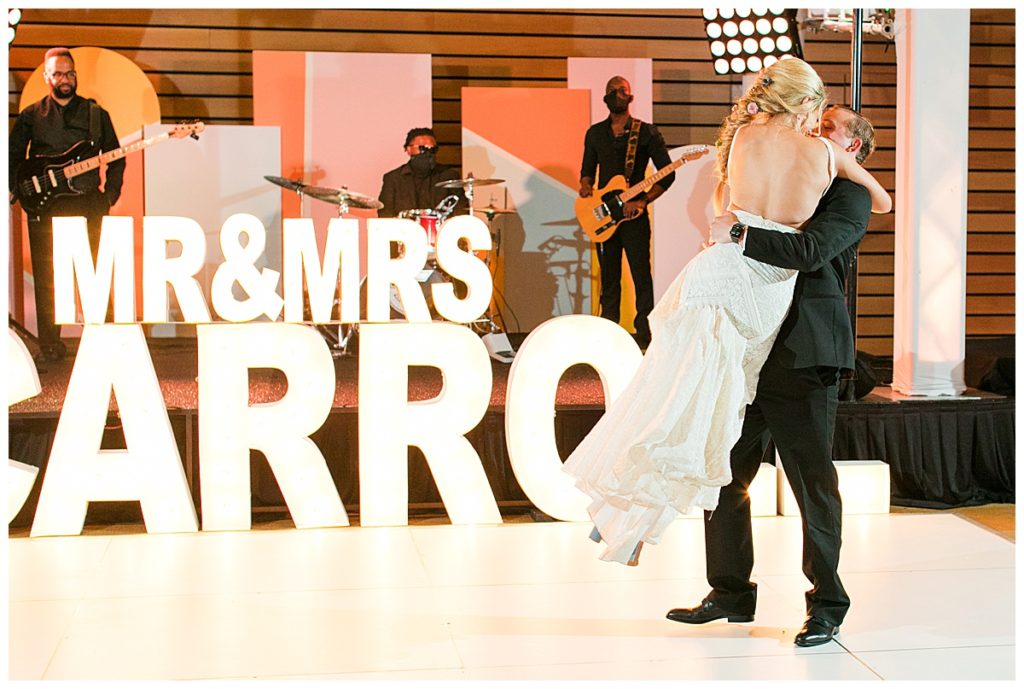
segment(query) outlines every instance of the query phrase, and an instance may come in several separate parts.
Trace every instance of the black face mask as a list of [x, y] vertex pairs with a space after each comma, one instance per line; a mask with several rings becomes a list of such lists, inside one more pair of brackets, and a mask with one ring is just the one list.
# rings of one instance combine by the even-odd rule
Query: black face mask
[[621, 98], [616, 90], [605, 95], [603, 100], [611, 113], [619, 114], [627, 111], [630, 103], [633, 102], [633, 96], [631, 95], [626, 98]]
[[409, 164], [415, 174], [424, 175], [430, 172], [435, 165], [435, 152], [429, 151], [410, 157]]

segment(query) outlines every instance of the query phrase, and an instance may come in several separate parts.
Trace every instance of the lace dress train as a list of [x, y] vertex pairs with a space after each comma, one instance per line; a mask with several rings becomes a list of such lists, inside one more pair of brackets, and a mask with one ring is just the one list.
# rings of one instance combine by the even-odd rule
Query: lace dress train
[[[746, 405], [753, 399], [759, 373], [792, 300], [796, 271], [774, 267], [746, 258], [738, 244], [719, 244], [702, 251], [684, 267], [650, 315], [652, 341], [635, 375], [623, 393], [608, 406], [604, 415], [565, 462], [563, 469], [576, 478], [576, 486], [593, 498], [588, 511], [606, 547], [601, 559], [626, 563], [641, 540], [655, 545], [671, 521], [692, 508], [715, 509], [720, 488], [732, 481], [728, 454], [739, 437]], [[797, 230], [735, 209], [741, 222], [782, 232]]]

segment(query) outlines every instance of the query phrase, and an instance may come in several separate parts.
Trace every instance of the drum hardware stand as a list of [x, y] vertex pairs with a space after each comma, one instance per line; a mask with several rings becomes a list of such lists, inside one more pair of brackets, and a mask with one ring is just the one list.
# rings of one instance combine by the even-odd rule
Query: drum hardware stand
[[[384, 205], [378, 200], [370, 196], [351, 191], [345, 186], [338, 188], [313, 186], [294, 180], [273, 176], [264, 176], [266, 180], [278, 186], [295, 192], [299, 195], [300, 207], [305, 196], [338, 206], [338, 216], [342, 217], [350, 212], [350, 208], [369, 209], [380, 209]], [[340, 300], [335, 300], [333, 306], [339, 307], [339, 321], [336, 326], [325, 324], [318, 324], [314, 326], [327, 343], [333, 359], [350, 354], [349, 347], [353, 338], [358, 332], [358, 323], [347, 324], [340, 321]], [[360, 294], [366, 279], [365, 275], [360, 282]]]
[[451, 214], [458, 202], [459, 198], [455, 193], [446, 197], [436, 206], [435, 211], [445, 218]]
[[[500, 315], [500, 309], [494, 301], [494, 308], [498, 310], [497, 314], [493, 313], [490, 304], [482, 318], [472, 324], [478, 332], [483, 331], [481, 338], [491, 358], [502, 363], [511, 364], [514, 360], [515, 350], [503, 329], [494, 320], [495, 315]], [[485, 214], [493, 240], [493, 254], [488, 255], [488, 267], [492, 263], [491, 256], [495, 265], [500, 254], [501, 240], [500, 229], [494, 230], [492, 223], [498, 209], [494, 209], [493, 202], [488, 208], [474, 209]], [[474, 210], [471, 205], [470, 212]]]
[[[332, 345], [329, 342], [329, 347], [334, 358], [338, 358], [352, 354], [349, 350], [353, 337], [358, 335], [359, 327], [358, 322], [348, 324], [338, 322], [336, 330], [336, 344]], [[361, 295], [366, 283], [367, 277], [365, 274], [360, 281], [357, 294]], [[339, 310], [339, 321], [341, 316], [340, 310], [341, 308], [340, 299], [335, 302], [338, 306]]]
[[[475, 213], [483, 213], [486, 217], [493, 241], [493, 249], [488, 253], [487, 264], [490, 270], [493, 256], [496, 261], [500, 247], [500, 238], [491, 225], [496, 214], [515, 212], [510, 210], [496, 208], [492, 202], [488, 207], [481, 209], [473, 207], [476, 186], [487, 186], [504, 183], [504, 179], [477, 178], [470, 172], [465, 179], [446, 180], [438, 183], [434, 186], [446, 188], [462, 188], [467, 202], [467, 212], [470, 216]], [[488, 309], [481, 318], [466, 325], [479, 334], [480, 334], [491, 358], [503, 363], [512, 363], [515, 353], [506, 335], [494, 320], [490, 305]], [[446, 204], [447, 199], [441, 203]]]
[[348, 324], [347, 330], [345, 323], [338, 323], [336, 327], [328, 324], [316, 324], [315, 328], [320, 334], [328, 345], [332, 358], [339, 358], [351, 354], [348, 350], [351, 339], [358, 329], [358, 323]]
[[469, 214], [473, 214], [474, 186], [474, 178], [471, 172], [466, 179], [465, 196], [466, 196]]
[[343, 324], [338, 324], [338, 332], [343, 335], [339, 341], [335, 350], [332, 350], [332, 356], [335, 356], [334, 352], [337, 351], [336, 358], [342, 357], [350, 354], [348, 348], [351, 341], [352, 337], [358, 333], [358, 323], [351, 323], [346, 331]]

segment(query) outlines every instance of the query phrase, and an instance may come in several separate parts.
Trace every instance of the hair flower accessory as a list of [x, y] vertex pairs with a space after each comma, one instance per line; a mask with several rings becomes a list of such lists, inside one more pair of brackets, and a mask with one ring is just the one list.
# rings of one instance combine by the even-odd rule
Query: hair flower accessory
[[746, 106], [746, 111], [752, 116], [756, 115], [761, 111], [757, 103], [751, 100]]
[[770, 77], [763, 77], [761, 80], [762, 85], [766, 87], [771, 85], [773, 83], [773, 79]]

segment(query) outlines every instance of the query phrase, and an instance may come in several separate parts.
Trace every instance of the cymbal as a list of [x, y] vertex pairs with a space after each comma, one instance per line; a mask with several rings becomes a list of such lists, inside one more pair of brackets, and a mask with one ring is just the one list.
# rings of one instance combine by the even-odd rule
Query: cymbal
[[305, 186], [301, 192], [316, 199], [337, 205], [346, 205], [351, 208], [372, 209], [379, 209], [383, 207], [382, 203], [375, 198], [345, 189], [339, 189], [328, 187]]
[[435, 184], [436, 187], [447, 188], [466, 188], [472, 186], [485, 186], [505, 183], [504, 179], [482, 178], [475, 178], [471, 173], [468, 178], [462, 179], [446, 180]]
[[486, 215], [505, 214], [513, 214], [518, 212], [512, 209], [502, 209], [494, 207], [492, 203], [490, 206], [474, 208], [474, 212], [481, 213]]
[[296, 180], [291, 180], [281, 177], [266, 175], [264, 179], [286, 189], [304, 194], [304, 190], [308, 185], [305, 184]]

